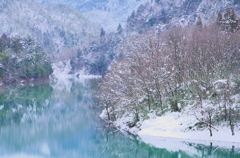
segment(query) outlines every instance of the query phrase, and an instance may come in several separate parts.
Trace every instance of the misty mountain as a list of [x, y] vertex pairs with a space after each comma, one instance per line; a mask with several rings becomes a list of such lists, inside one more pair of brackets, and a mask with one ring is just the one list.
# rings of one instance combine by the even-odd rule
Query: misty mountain
[[100, 26], [92, 22], [85, 18], [82, 14], [75, 10], [65, 5], [61, 4], [46, 4], [35, 2], [31, 0], [2, 0], [0, 3], [0, 33], [3, 34], [4, 33], [12, 37], [27, 37], [29, 36], [33, 38], [38, 41], [47, 53], [61, 51], [61, 48], [78, 46], [90, 38], [94, 36], [99, 35], [100, 30]]
[[103, 26], [107, 31], [116, 31], [118, 24], [120, 23], [123, 25], [125, 25], [128, 15], [141, 4], [146, 2], [149, 0], [47, 0], [37, 0], [35, 1], [40, 1], [43, 3], [55, 3], [66, 4], [76, 9], [81, 12], [81, 13], [92, 21], [96, 22]]

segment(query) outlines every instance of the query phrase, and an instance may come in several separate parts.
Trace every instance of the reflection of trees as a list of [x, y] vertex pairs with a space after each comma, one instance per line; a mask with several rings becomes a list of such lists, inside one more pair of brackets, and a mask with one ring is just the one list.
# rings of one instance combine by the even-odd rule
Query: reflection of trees
[[19, 123], [25, 115], [26, 116], [28, 112], [33, 113], [40, 114], [43, 110], [45, 107], [49, 105], [49, 103], [48, 99], [51, 97], [53, 89], [48, 85], [36, 85], [34, 86], [17, 87], [13, 88], [13, 87], [9, 88], [5, 88], [1, 91], [0, 92], [0, 104], [2, 108], [1, 107], [0, 114], [0, 125], [4, 125], [12, 123]]
[[232, 148], [225, 148], [214, 145], [211, 141], [210, 144], [208, 146], [200, 144], [190, 143], [185, 143], [190, 146], [196, 150], [198, 154], [198, 157], [196, 154], [195, 157], [204, 158], [209, 158], [207, 157], [216, 158], [227, 158], [240, 157], [240, 148], [236, 149], [235, 146], [232, 146]]
[[[213, 158], [230, 157], [240, 157], [236, 149], [224, 149], [213, 147], [190, 144], [189, 145], [193, 151], [197, 150], [198, 155], [192, 155], [186, 151], [179, 151], [173, 152], [166, 149], [161, 149], [148, 145], [137, 139], [124, 134], [114, 129], [100, 127], [104, 126], [98, 117], [98, 111], [91, 94], [97, 84], [96, 79], [88, 82], [73, 82], [69, 92], [69, 88], [58, 90], [59, 89], [54, 89], [47, 85], [10, 89], [0, 93], [0, 105], [4, 105], [5, 115], [4, 113], [5, 122], [5, 126], [0, 126], [0, 157], [7, 152], [29, 152], [39, 154], [42, 143], [47, 144], [51, 151], [51, 157], [69, 157], [73, 158], [80, 157], [96, 158], [94, 157], [106, 158], [177, 158], [181, 157], [188, 158], [208, 157], [209, 152]], [[26, 122], [16, 124], [6, 124], [12, 121], [12, 117], [18, 117], [12, 112], [12, 108], [18, 109], [17, 108], [18, 103], [24, 106], [19, 110], [20, 118], [24, 115], [28, 109], [36, 107], [36, 115], [38, 115], [37, 119], [32, 123]], [[3, 115], [1, 115], [0, 118], [2, 119]]]
[[[230, 157], [228, 158], [236, 157], [240, 157], [240, 149], [235, 148], [234, 146], [231, 148], [221, 148], [211, 143], [209, 145], [205, 145], [183, 142], [183, 143], [187, 144], [186, 149], [187, 150], [181, 149], [177, 151], [170, 151], [166, 145], [166, 149], [162, 149], [151, 146], [135, 138], [129, 138], [129, 136], [125, 134], [120, 133], [120, 132], [109, 129], [99, 129], [97, 133], [98, 133], [96, 137], [96, 142], [99, 153], [96, 153], [95, 157], [123, 158], [127, 157], [132, 158], [180, 158], [178, 157], [185, 158], [223, 158]], [[173, 141], [171, 149], [172, 147], [173, 149], [175, 145]], [[164, 144], [166, 142], [162, 141], [164, 142], [159, 142]]]
[[122, 133], [118, 131], [114, 131], [113, 129], [105, 129], [102, 128], [98, 130], [96, 138], [97, 150], [100, 153], [96, 153], [95, 157], [120, 158], [151, 158], [175, 158], [182, 157], [187, 158], [191, 158], [193, 157], [189, 155], [184, 151], [173, 152], [166, 149], [160, 149], [149, 145], [135, 138], [128, 135]]
[[[77, 151], [79, 146], [83, 147], [86, 146], [84, 140], [93, 134], [90, 131], [93, 122], [92, 118], [94, 113], [90, 111], [89, 106], [91, 102], [91, 96], [89, 93], [89, 89], [84, 86], [88, 83], [73, 83], [73, 85], [70, 92], [69, 89], [55, 89], [48, 85], [41, 85], [39, 86], [18, 88], [6, 90], [0, 94], [1, 99], [0, 104], [4, 104], [4, 114], [0, 117], [4, 123], [4, 125], [0, 126], [0, 157], [4, 154], [1, 151], [5, 152], [6, 151], [11, 153], [21, 151], [27, 151], [39, 153], [39, 147], [41, 150], [41, 144], [46, 142], [50, 147], [52, 152], [60, 157], [64, 155], [73, 153]], [[26, 121], [19, 122], [26, 116], [29, 116]], [[13, 121], [15, 116], [19, 116], [18, 121]], [[18, 109], [18, 104], [22, 104], [22, 108]], [[14, 113], [11, 109], [15, 109], [18, 110]], [[73, 155], [68, 157], [74, 157]]]
[[[51, 118], [54, 117], [53, 113], [55, 113], [55, 117], [60, 117], [59, 115], [67, 114], [67, 112], [70, 117], [72, 113], [76, 113], [77, 106], [83, 102], [89, 102], [91, 95], [88, 94], [91, 89], [85, 87], [92, 87], [92, 81], [85, 82], [72, 82], [72, 85], [70, 89], [70, 93], [67, 89], [59, 90], [53, 90], [52, 86], [48, 84], [44, 84], [32, 86], [16, 87], [6, 87], [0, 91], [0, 107], [4, 107], [0, 111], [0, 122], [3, 126], [3, 124], [15, 123], [19, 123], [24, 115], [28, 113], [40, 115], [43, 114], [43, 110], [47, 107], [49, 108], [45, 112], [45, 114], [52, 113]], [[57, 106], [52, 106], [53, 105], [59, 105]], [[86, 111], [86, 109], [83, 110]]]

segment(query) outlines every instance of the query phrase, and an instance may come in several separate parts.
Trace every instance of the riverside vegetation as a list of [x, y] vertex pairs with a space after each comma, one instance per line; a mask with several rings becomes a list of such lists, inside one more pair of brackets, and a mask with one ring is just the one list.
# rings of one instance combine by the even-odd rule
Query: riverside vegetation
[[110, 71], [105, 77], [99, 88], [99, 98], [105, 109], [105, 115], [108, 120], [115, 123], [125, 117], [130, 117], [132, 120], [123, 123], [127, 124], [129, 128], [140, 126], [138, 122], [147, 119], [149, 113], [154, 113], [159, 117], [168, 111], [177, 112], [188, 110], [192, 112], [196, 119], [196, 123], [194, 127], [189, 127], [189, 130], [208, 128], [211, 137], [213, 134], [212, 130], [218, 130], [218, 127], [224, 126], [228, 126], [232, 134], [235, 135], [235, 129], [239, 125], [240, 117], [240, 43], [239, 21], [233, 10], [227, 9], [223, 16], [220, 12], [215, 22], [204, 25], [199, 16], [195, 25], [190, 25], [183, 27], [177, 27], [169, 30], [159, 35], [147, 33], [147, 34], [132, 36], [127, 39], [124, 46], [121, 50], [124, 54], [122, 58], [111, 65]]

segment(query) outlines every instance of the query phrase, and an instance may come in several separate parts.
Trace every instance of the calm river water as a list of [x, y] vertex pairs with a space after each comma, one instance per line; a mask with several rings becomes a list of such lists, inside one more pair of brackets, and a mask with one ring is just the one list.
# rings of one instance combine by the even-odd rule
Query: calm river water
[[46, 84], [17, 87], [5, 87], [0, 90], [0, 158], [183, 158], [212, 157], [210, 158], [233, 157], [240, 158], [239, 149], [234, 148], [228, 149], [220, 148], [212, 146], [205, 146], [197, 144], [188, 144], [189, 148], [185, 150], [171, 151], [167, 149], [160, 149], [146, 144], [134, 137], [119, 132], [113, 129], [104, 128], [105, 124], [98, 116], [100, 111], [95, 102], [91, 94], [96, 88], [98, 81], [97, 79], [87, 79], [80, 81], [76, 79], [54, 84]]

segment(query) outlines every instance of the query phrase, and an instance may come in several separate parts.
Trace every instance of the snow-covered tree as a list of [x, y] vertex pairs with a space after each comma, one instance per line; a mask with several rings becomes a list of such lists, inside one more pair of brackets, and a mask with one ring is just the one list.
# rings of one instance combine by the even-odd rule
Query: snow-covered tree
[[120, 34], [123, 32], [123, 29], [120, 23], [117, 28], [117, 33]]
[[[135, 120], [139, 120], [146, 113], [156, 110], [161, 112], [168, 111], [181, 112], [190, 102], [193, 106], [193, 114], [197, 117], [196, 121], [208, 128], [212, 137], [213, 131], [218, 129], [215, 126], [220, 122], [228, 123], [233, 135], [234, 133], [234, 128], [239, 117], [237, 108], [240, 104], [233, 104], [234, 100], [231, 98], [240, 92], [233, 90], [240, 85], [235, 79], [239, 77], [240, 59], [239, 43], [240, 39], [239, 32], [224, 31], [214, 24], [210, 24], [200, 29], [196, 25], [184, 27], [174, 28], [160, 35], [152, 34], [131, 36], [125, 41], [121, 48], [123, 56], [120, 60], [113, 63], [110, 68], [109, 72], [106, 76], [102, 85], [107, 91], [103, 90], [99, 92], [109, 96], [108, 100], [112, 102], [111, 112], [118, 119], [126, 115], [135, 114]], [[227, 80], [227, 84], [216, 88], [217, 81], [224, 81]], [[137, 124], [134, 120], [131, 125]], [[235, 82], [239, 84], [233, 84]]]

